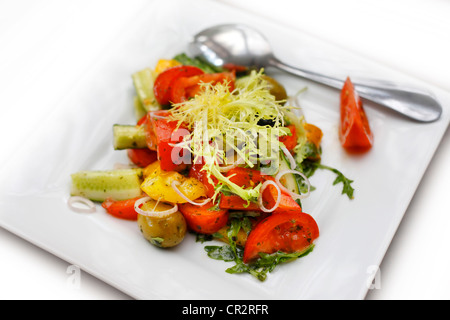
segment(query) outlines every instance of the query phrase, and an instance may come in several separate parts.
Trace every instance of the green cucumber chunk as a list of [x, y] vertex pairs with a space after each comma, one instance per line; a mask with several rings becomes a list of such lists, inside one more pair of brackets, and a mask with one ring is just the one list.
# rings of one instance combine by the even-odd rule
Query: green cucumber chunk
[[[296, 180], [296, 175], [291, 173], [286, 173], [281, 179], [281, 181], [285, 187], [289, 190], [294, 193], [300, 194], [300, 186], [297, 179]], [[280, 152], [280, 164], [279, 171], [287, 170], [291, 170], [290, 163], [283, 152]]]
[[147, 111], [153, 111], [160, 110], [161, 107], [156, 100], [154, 95], [153, 88], [155, 77], [154, 71], [150, 68], [146, 68], [132, 74], [132, 78], [133, 82], [136, 92], [137, 96], [139, 99], [143, 108]]
[[115, 150], [131, 149], [142, 148], [147, 148], [145, 128], [141, 126], [131, 125], [125, 125], [115, 124], [113, 127], [113, 145]]
[[103, 171], [82, 171], [72, 174], [71, 195], [74, 196], [81, 196], [89, 199], [93, 201], [103, 202], [108, 198], [115, 200], [124, 200], [136, 197], [142, 194], [140, 187], [143, 177], [143, 170], [140, 168], [132, 169], [109, 170]]
[[141, 101], [138, 96], [135, 96], [133, 102], [136, 121], [138, 121], [147, 114], [147, 112], [144, 107]]

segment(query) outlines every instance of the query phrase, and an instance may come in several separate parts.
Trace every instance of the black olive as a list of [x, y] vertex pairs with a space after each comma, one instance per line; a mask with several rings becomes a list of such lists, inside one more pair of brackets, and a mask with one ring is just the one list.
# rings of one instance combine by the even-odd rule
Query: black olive
[[257, 123], [260, 126], [269, 126], [273, 127], [275, 124], [275, 120], [273, 119], [259, 119]]

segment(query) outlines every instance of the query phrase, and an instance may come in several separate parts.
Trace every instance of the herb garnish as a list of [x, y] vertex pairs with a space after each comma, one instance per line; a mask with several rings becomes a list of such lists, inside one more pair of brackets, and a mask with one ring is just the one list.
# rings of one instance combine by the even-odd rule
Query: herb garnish
[[314, 245], [309, 246], [307, 249], [301, 252], [290, 253], [278, 252], [272, 254], [260, 253], [260, 258], [251, 264], [245, 264], [242, 259], [244, 250], [241, 246], [236, 246], [236, 236], [241, 229], [248, 233], [249, 233], [251, 227], [251, 223], [248, 217], [245, 216], [237, 218], [232, 218], [229, 227], [227, 234], [229, 243], [221, 246], [205, 246], [205, 250], [210, 258], [230, 262], [234, 261], [235, 265], [225, 270], [226, 272], [231, 274], [238, 273], [248, 273], [261, 281], [266, 280], [268, 273], [273, 271], [278, 264], [288, 262], [307, 255], [313, 250]]
[[313, 161], [306, 159], [300, 165], [302, 170], [304, 174], [308, 177], [312, 176], [316, 169], [323, 169], [331, 171], [337, 175], [336, 179], [333, 181], [333, 185], [336, 185], [342, 182], [343, 186], [341, 194], [346, 194], [349, 199], [353, 199], [354, 188], [351, 185], [354, 181], [346, 177], [343, 173], [336, 169], [326, 165], [321, 164], [319, 161]]

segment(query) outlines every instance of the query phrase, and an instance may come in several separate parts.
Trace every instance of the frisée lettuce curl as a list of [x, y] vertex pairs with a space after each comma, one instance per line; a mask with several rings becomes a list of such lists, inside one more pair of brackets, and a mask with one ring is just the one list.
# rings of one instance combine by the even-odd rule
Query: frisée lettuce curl
[[[224, 173], [222, 169], [227, 166], [238, 164], [253, 168], [265, 160], [270, 160], [279, 155], [279, 137], [291, 134], [285, 126], [284, 116], [291, 113], [292, 106], [285, 106], [270, 93], [269, 86], [266, 80], [262, 78], [263, 70], [258, 71], [253, 71], [248, 75], [235, 81], [234, 88], [230, 91], [230, 83], [201, 83], [202, 90], [194, 97], [184, 102], [174, 105], [171, 111], [171, 118], [181, 124], [188, 127], [191, 133], [184, 137], [184, 141], [179, 145], [184, 148], [188, 148], [192, 154], [194, 163], [203, 163], [202, 170], [206, 170], [208, 179], [212, 182], [212, 177], [217, 178], [216, 191], [213, 198], [214, 200], [219, 192], [230, 192], [239, 196], [246, 201], [257, 202], [259, 196], [261, 185], [244, 188], [233, 183]], [[268, 121], [259, 120], [270, 120], [270, 125], [262, 125]]]

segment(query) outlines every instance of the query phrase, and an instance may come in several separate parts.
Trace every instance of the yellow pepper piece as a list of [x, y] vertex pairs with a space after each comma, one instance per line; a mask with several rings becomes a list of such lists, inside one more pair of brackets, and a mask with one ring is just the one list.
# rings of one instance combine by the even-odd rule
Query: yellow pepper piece
[[159, 161], [155, 161], [143, 169], [143, 175], [144, 179], [150, 175], [156, 174], [155, 173], [155, 171], [160, 170], [160, 163]]
[[156, 161], [157, 164], [153, 163], [143, 170], [145, 179], [141, 186], [141, 190], [147, 194], [151, 199], [158, 200], [165, 202], [176, 203], [186, 203], [187, 201], [176, 192], [172, 187], [172, 183], [176, 180], [177, 187], [181, 193], [191, 200], [194, 200], [201, 197], [206, 196], [205, 188], [201, 182], [194, 178], [184, 176], [174, 171], [164, 171], [160, 169], [159, 161]]
[[320, 147], [321, 141], [323, 134], [321, 130], [321, 129], [314, 125], [307, 123], [305, 123], [304, 126], [306, 132], [307, 140], [311, 142], [318, 148]]
[[181, 63], [175, 60], [160, 59], [157, 64], [155, 68], [155, 73], [157, 73], [158, 74], [167, 69], [178, 65], [181, 65]]
[[[317, 150], [320, 150], [320, 146], [323, 134], [322, 130], [316, 126], [305, 122], [304, 126], [306, 133], [307, 140], [313, 144], [315, 146]], [[320, 153], [318, 152], [311, 156], [307, 157], [312, 160], [319, 160], [320, 158]]]

